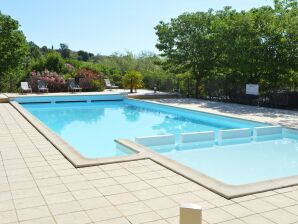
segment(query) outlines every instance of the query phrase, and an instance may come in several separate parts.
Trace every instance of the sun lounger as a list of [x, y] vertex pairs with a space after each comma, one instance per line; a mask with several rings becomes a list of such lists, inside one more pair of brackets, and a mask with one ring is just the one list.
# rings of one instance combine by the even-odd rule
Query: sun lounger
[[21, 82], [21, 89], [22, 93], [24, 93], [28, 92], [32, 93], [32, 89], [29, 85], [28, 82]]
[[48, 89], [44, 81], [43, 80], [39, 80], [37, 81], [38, 91], [41, 92], [47, 92], [48, 94]]
[[82, 88], [78, 87], [80, 86], [76, 84], [75, 79], [69, 79], [68, 82], [68, 91], [74, 92], [78, 91], [81, 92], [82, 90]]
[[120, 88], [118, 86], [111, 84], [110, 80], [108, 79], [104, 79], [105, 84], [106, 88], [111, 89], [115, 89]]

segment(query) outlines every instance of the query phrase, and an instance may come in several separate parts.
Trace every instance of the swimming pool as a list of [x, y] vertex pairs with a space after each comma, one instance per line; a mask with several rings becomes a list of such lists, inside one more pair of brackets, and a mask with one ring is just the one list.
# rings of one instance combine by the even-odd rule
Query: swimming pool
[[232, 198], [298, 184], [298, 131], [268, 124], [206, 113], [144, 101], [127, 99], [123, 94], [91, 95], [77, 95], [66, 96], [34, 96], [14, 98], [11, 104], [40, 132], [76, 167], [83, 167], [102, 164], [144, 159], [148, 158], [190, 179], [227, 198]]
[[239, 128], [252, 128], [266, 125], [261, 123], [198, 112], [182, 109], [129, 99], [116, 101], [84, 102], [39, 103], [21, 104], [25, 108], [84, 156], [88, 158], [100, 158], [127, 155], [133, 152], [118, 147], [114, 140], [121, 138], [133, 140], [137, 137], [173, 134], [178, 142], [181, 133], [193, 132], [225, 130]]

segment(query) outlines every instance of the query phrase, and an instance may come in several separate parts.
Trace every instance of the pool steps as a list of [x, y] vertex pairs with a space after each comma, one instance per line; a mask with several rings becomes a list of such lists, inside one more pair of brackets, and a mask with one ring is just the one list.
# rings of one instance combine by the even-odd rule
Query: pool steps
[[[195, 143], [207, 143], [207, 142], [215, 144], [222, 145], [225, 143], [241, 143], [249, 142], [253, 140], [255, 141], [262, 140], [279, 138], [283, 138], [283, 128], [280, 126], [268, 126], [264, 127], [257, 127], [252, 129], [248, 128], [237, 129], [223, 130], [219, 130], [218, 132], [212, 131], [201, 132], [187, 133], [182, 133], [180, 136], [180, 145], [185, 145]], [[175, 145], [175, 135], [158, 135], [156, 136], [150, 136], [136, 137], [135, 142], [145, 146], [154, 146], [171, 145]], [[292, 135], [296, 135], [298, 139], [297, 133], [291, 132], [289, 131], [284, 133], [285, 138]]]

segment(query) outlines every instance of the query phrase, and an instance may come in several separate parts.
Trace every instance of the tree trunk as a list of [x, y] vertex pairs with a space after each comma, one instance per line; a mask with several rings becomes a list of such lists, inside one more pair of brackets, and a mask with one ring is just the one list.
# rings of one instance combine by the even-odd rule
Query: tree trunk
[[130, 93], [133, 93], [133, 80], [131, 78], [130, 83]]
[[202, 77], [200, 74], [200, 72], [197, 72], [195, 75], [196, 79], [195, 86], [195, 98], [199, 98], [199, 90], [198, 89], [201, 81], [201, 77]]

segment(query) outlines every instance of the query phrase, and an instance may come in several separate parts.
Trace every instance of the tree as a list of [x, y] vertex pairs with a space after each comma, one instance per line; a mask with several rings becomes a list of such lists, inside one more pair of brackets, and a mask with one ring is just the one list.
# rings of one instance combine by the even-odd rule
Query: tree
[[42, 54], [40, 48], [33, 42], [31, 41], [28, 43], [29, 47], [29, 51], [31, 59], [36, 60], [40, 59], [42, 56]]
[[124, 88], [128, 88], [130, 89], [130, 93], [133, 93], [134, 88], [136, 92], [137, 87], [138, 88], [141, 88], [143, 84], [142, 80], [142, 76], [140, 72], [132, 70], [131, 71], [127, 71], [123, 77], [122, 80]]
[[91, 57], [95, 56], [91, 53], [89, 53], [85, 51], [81, 50], [79, 51], [78, 52], [78, 60], [83, 61], [88, 61]]
[[27, 59], [28, 51], [28, 45], [25, 37], [23, 33], [19, 29], [19, 25], [18, 21], [14, 20], [9, 16], [5, 15], [0, 12], [0, 73], [0, 89], [3, 91], [14, 91], [17, 84], [21, 76], [22, 72], [21, 70], [25, 67]]
[[155, 46], [162, 52], [162, 56], [166, 57], [167, 63], [176, 67], [179, 72], [183, 72], [190, 71], [193, 77], [196, 81], [195, 88], [195, 96], [198, 97], [199, 93], [199, 86], [202, 78], [208, 74], [214, 67], [217, 56], [216, 45], [212, 28], [213, 16], [211, 10], [207, 12], [186, 13], [174, 19], [172, 19], [170, 23], [159, 22], [161, 23], [155, 27], [158, 38], [158, 42]]
[[67, 44], [63, 43], [60, 44], [60, 49], [58, 50], [63, 58], [69, 58], [70, 56], [70, 50]]
[[45, 68], [49, 70], [49, 71], [53, 71], [59, 73], [57, 74], [63, 73], [64, 69], [64, 64], [65, 64], [63, 59], [59, 53], [53, 50], [51, 50], [46, 56], [45, 64]]

